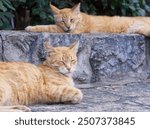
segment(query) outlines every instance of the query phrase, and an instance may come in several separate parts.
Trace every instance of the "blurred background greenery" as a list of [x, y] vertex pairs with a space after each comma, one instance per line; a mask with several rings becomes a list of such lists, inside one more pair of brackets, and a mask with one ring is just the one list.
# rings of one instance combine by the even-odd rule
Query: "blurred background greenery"
[[112, 16], [116, 15], [123, 16], [150, 16], [150, 0], [50, 0], [0, 0], [0, 29], [23, 29], [27, 26], [30, 25], [48, 24], [52, 24], [54, 23], [52, 14], [49, 7], [49, 2], [61, 9], [62, 8], [67, 7], [71, 7], [80, 2], [81, 2], [81, 11], [94, 15], [105, 15]]

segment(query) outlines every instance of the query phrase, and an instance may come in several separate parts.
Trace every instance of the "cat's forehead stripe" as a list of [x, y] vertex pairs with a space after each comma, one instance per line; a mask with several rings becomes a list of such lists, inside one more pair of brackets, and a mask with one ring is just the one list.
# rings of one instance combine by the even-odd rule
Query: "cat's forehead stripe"
[[71, 59], [71, 56], [69, 54], [65, 53], [63, 53], [62, 58], [63, 60], [67, 61]]
[[64, 20], [65, 18], [69, 18], [71, 17], [67, 14], [64, 14], [63, 16]]

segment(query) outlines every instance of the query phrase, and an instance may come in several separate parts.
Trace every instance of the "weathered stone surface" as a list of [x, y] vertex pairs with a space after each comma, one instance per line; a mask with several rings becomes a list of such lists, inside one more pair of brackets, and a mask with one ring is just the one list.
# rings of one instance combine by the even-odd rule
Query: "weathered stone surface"
[[28, 33], [22, 33], [15, 31], [16, 32], [3, 31], [0, 33], [2, 38], [3, 52], [2, 51], [3, 55], [2, 54], [3, 58], [3, 61], [19, 61], [32, 62], [32, 52], [34, 52], [33, 47], [34, 49], [35, 44], [34, 44], [36, 40], [37, 36], [38, 35], [31, 35]]
[[2, 51], [2, 40], [0, 36], [0, 60], [2, 60], [2, 54], [3, 56]]
[[149, 59], [150, 55], [147, 49], [150, 48], [148, 44], [150, 41], [149, 39], [145, 39], [145, 37], [140, 35], [108, 34], [61, 34], [41, 33], [37, 33], [14, 31], [0, 31], [0, 47], [1, 51], [0, 56], [0, 60], [7, 61], [21, 61], [30, 62], [35, 64], [39, 64], [45, 59], [46, 55], [45, 51], [43, 47], [43, 43], [48, 39], [52, 45], [56, 46], [60, 46], [67, 45], [67, 46], [76, 40], [80, 40], [80, 45], [78, 53], [78, 62], [77, 69], [73, 76], [77, 83], [87, 83], [91, 82], [104, 81], [108, 79], [121, 79], [127, 76], [136, 77], [147, 77], [150, 71], [146, 69], [149, 65]]
[[[115, 84], [119, 84], [117, 86], [115, 85], [110, 86], [107, 82], [107, 85], [100, 83], [85, 84], [87, 85], [85, 86], [82, 84], [79, 86], [78, 87], [86, 87], [84, 88], [80, 89], [83, 91], [84, 95], [83, 101], [79, 104], [73, 105], [68, 104], [68, 105], [61, 104], [57, 104], [37, 105], [31, 106], [29, 107], [33, 110], [31, 111], [56, 111], [54, 112], [61, 111], [65, 111], [63, 112], [70, 111], [94, 111], [99, 112], [97, 111], [104, 112], [116, 112], [137, 111], [135, 112], [144, 111], [150, 111], [150, 84], [148, 80], [143, 82], [141, 81], [137, 83], [138, 82], [126, 82], [126, 84], [123, 82], [115, 82]], [[87, 87], [91, 87], [89, 88], [85, 88]]]
[[92, 82], [93, 81], [99, 81], [108, 78], [112, 78], [110, 79], [116, 78], [120, 79], [120, 78], [128, 75], [129, 76], [135, 76], [139, 75], [143, 72], [143, 68], [146, 64], [145, 59], [146, 61], [145, 50], [145, 42], [144, 37], [140, 36], [136, 36], [124, 35], [117, 36], [119, 35], [107, 35], [109, 36], [102, 37], [98, 37], [94, 39], [94, 45], [93, 43], [91, 53], [90, 60], [93, 72]]

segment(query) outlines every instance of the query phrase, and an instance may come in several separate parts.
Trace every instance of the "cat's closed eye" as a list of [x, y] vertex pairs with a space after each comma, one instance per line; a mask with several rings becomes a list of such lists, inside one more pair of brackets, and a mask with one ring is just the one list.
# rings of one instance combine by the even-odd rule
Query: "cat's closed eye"
[[75, 20], [76, 19], [72, 19], [69, 21], [73, 23]]
[[65, 23], [65, 21], [61, 21], [61, 23]]
[[74, 64], [76, 63], [76, 60], [71, 60], [71, 63]]
[[61, 61], [59, 61], [59, 63], [65, 65], [65, 62]]

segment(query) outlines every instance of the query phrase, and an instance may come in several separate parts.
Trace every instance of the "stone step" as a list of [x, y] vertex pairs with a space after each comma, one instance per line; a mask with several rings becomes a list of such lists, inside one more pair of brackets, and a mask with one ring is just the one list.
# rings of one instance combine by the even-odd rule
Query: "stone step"
[[131, 82], [133, 83], [126, 81], [127, 82], [121, 81], [109, 84], [96, 83], [88, 84], [82, 84], [78, 87], [82, 87], [81, 89], [84, 95], [83, 100], [78, 104], [73, 105], [69, 104], [47, 104], [41, 105], [41, 104], [30, 106], [33, 112], [39, 112], [37, 111], [44, 112], [57, 112], [61, 111], [66, 112], [78, 112], [76, 111], [83, 112], [146, 112], [150, 111], [150, 80], [143, 80], [145, 81]]
[[43, 42], [48, 39], [52, 45], [57, 46], [61, 46], [68, 45], [77, 40], [80, 40], [80, 45], [78, 53], [78, 62], [77, 69], [73, 76], [77, 83], [84, 83], [104, 81], [111, 80], [120, 80], [128, 77], [139, 78], [146, 78], [149, 76], [150, 56], [150, 39], [145, 37], [141, 35], [133, 34], [106, 34], [102, 33], [92, 34], [61, 34], [41, 33], [37, 33], [21, 31], [0, 31], [0, 60], [5, 61], [21, 61], [30, 62], [35, 64], [39, 64], [45, 59], [46, 55], [45, 51], [43, 47]]
[[82, 90], [84, 94], [83, 101], [79, 104], [75, 105], [67, 104], [33, 105], [29, 107], [34, 111], [150, 111], [150, 83], [149, 79], [150, 63], [150, 39], [143, 36], [134, 34], [130, 35], [126, 34], [106, 34], [102, 33], [96, 34], [60, 34], [40, 33], [36, 33], [21, 31], [0, 31], [0, 61], [21, 61], [30, 62], [35, 64], [39, 64], [46, 58], [46, 54], [43, 46], [43, 42], [49, 39], [50, 43], [55, 46], [62, 46], [71, 44], [74, 40], [80, 40], [80, 45], [78, 53], [78, 63], [76, 72], [74, 74], [74, 78], [77, 84], [76, 86]]

